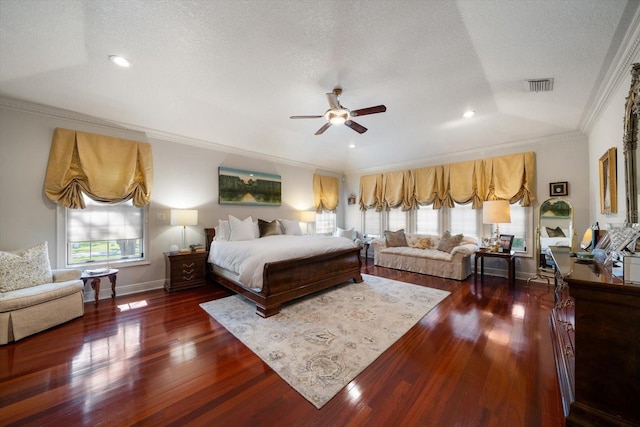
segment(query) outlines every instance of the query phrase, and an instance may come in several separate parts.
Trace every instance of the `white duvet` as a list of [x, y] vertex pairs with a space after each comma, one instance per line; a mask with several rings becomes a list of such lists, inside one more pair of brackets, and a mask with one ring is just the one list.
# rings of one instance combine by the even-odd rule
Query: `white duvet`
[[263, 270], [265, 263], [301, 257], [316, 255], [357, 247], [356, 243], [349, 239], [341, 237], [315, 236], [274, 235], [251, 240], [239, 241], [220, 241], [214, 240], [211, 245], [208, 262], [238, 274], [240, 282], [246, 286], [256, 289], [262, 289]]

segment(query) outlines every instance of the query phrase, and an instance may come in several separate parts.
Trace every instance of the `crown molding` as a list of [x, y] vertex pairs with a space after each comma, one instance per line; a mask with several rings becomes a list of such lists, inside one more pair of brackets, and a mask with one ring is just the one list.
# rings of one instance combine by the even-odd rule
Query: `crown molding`
[[600, 117], [603, 111], [611, 102], [614, 94], [622, 83], [628, 81], [630, 72], [634, 58], [638, 57], [640, 46], [640, 9], [636, 5], [636, 10], [629, 27], [630, 30], [626, 33], [620, 46], [607, 72], [599, 89], [593, 98], [593, 102], [588, 103], [591, 107], [586, 111], [579, 123], [579, 127], [584, 133], [588, 135], [597, 119]]
[[537, 146], [560, 143], [573, 140], [586, 139], [586, 135], [581, 131], [572, 131], [541, 137], [522, 140], [463, 151], [425, 158], [418, 159], [407, 162], [388, 164], [382, 166], [367, 168], [349, 170], [344, 172], [346, 174], [368, 174], [398, 170], [412, 169], [431, 165], [453, 163], [460, 161], [464, 161], [473, 156], [476, 159], [482, 159], [495, 156], [499, 154], [490, 154], [494, 151], [504, 151], [510, 149], [520, 147], [526, 147], [528, 152]]
[[[18, 99], [0, 96], [0, 107], [18, 111], [50, 117], [75, 121], [114, 130], [134, 132], [138, 134], [142, 133], [149, 139], [154, 139], [201, 148], [231, 154], [302, 168], [315, 170], [321, 168], [328, 171], [327, 167], [283, 158], [228, 146], [209, 141], [184, 136], [119, 122], [110, 121], [81, 113]], [[341, 174], [341, 169], [332, 171]]]

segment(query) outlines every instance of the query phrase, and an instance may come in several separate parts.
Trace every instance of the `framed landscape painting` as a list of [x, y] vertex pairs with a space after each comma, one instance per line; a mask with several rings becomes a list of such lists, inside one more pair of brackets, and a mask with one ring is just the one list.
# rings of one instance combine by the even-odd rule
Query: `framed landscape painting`
[[281, 176], [279, 175], [221, 167], [219, 167], [219, 204], [233, 204], [263, 206], [281, 206]]

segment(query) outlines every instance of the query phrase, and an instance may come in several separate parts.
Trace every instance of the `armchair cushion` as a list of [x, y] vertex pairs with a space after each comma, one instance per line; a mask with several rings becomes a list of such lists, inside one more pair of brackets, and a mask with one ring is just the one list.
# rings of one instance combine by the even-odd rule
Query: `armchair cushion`
[[7, 292], [52, 282], [53, 278], [49, 259], [47, 242], [42, 242], [31, 248], [17, 251], [8, 252], [0, 251], [0, 292]]

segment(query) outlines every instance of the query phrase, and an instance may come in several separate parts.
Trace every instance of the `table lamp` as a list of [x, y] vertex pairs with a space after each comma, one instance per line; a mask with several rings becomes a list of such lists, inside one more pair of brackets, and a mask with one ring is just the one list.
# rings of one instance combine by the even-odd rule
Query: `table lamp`
[[197, 225], [198, 221], [198, 210], [180, 209], [172, 209], [171, 214], [170, 225], [178, 225], [183, 227], [182, 236], [182, 249], [187, 249], [186, 240], [186, 226]]
[[492, 246], [494, 248], [500, 237], [499, 230], [499, 223], [509, 223], [511, 222], [509, 201], [505, 200], [492, 200], [483, 202], [483, 224], [496, 224], [495, 234]]
[[300, 214], [301, 221], [307, 223], [307, 234], [315, 234], [309, 232], [309, 226], [310, 224], [313, 232], [313, 225], [311, 224], [315, 223], [316, 219], [316, 212], [312, 211], [301, 211]]

